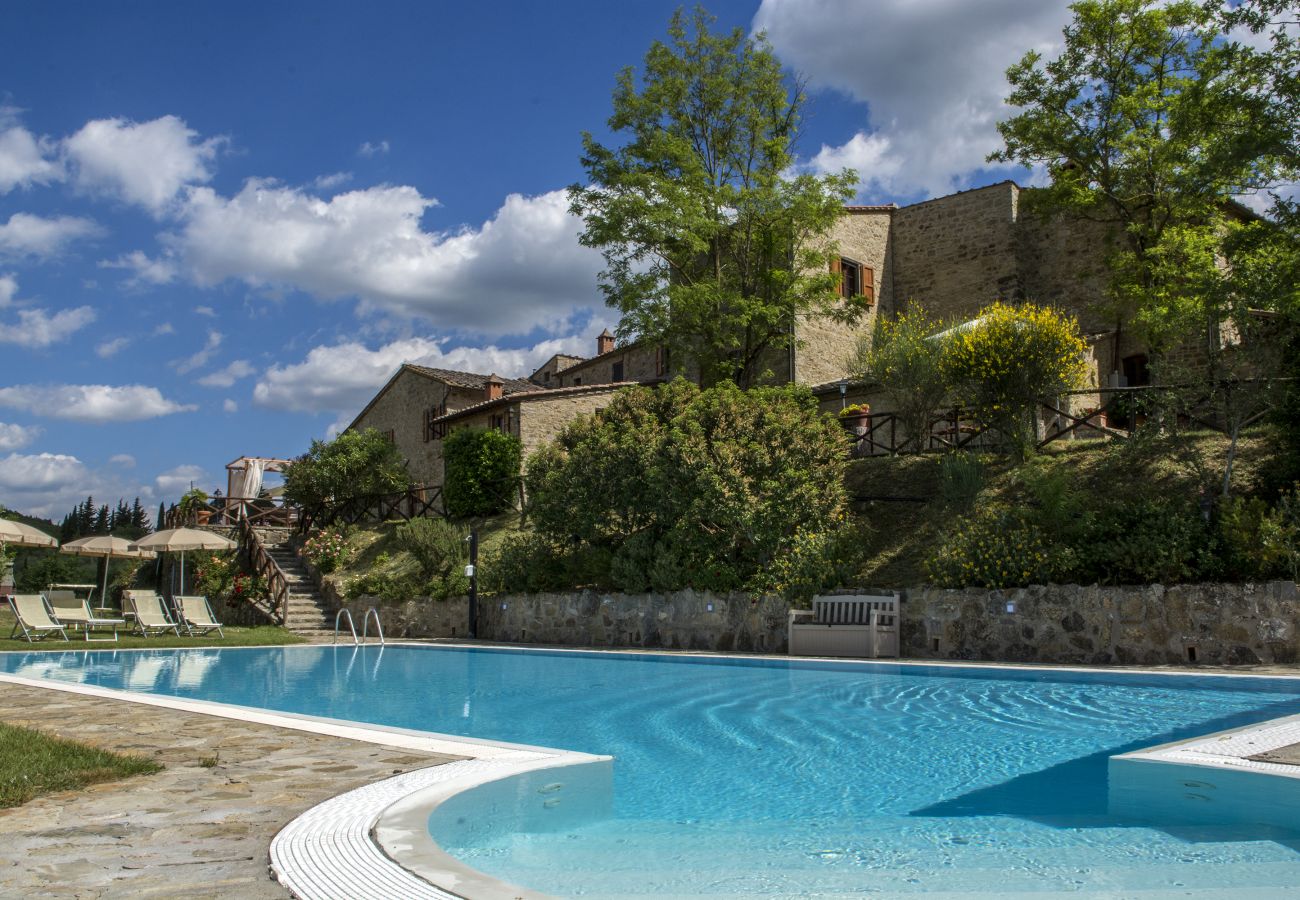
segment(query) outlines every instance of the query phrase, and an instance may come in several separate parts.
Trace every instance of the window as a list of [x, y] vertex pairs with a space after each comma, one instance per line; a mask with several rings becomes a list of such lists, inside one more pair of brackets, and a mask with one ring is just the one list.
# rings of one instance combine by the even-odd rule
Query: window
[[612, 364], [611, 373], [611, 382], [620, 382], [624, 380], [624, 362], [621, 360]]
[[662, 376], [667, 373], [669, 365], [669, 351], [667, 347], [660, 346], [656, 348], [655, 372], [657, 376]]
[[580, 386], [582, 383], [582, 379], [580, 376], [574, 378], [573, 382], [573, 386]]
[[387, 430], [382, 432], [383, 437], [390, 443], [395, 444], [395, 430]]
[[848, 258], [831, 259], [831, 272], [841, 275], [840, 290], [840, 295], [846, 298], [858, 296], [866, 296], [868, 303], [874, 303], [874, 273], [872, 269]]
[[447, 414], [445, 399], [444, 401], [426, 410], [424, 420], [424, 441], [441, 440], [446, 436], [446, 424], [436, 423], [434, 420]]

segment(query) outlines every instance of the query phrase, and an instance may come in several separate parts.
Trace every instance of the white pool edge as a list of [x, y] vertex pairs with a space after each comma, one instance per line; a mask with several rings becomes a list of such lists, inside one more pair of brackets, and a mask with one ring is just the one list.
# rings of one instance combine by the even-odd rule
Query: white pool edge
[[[542, 900], [549, 896], [495, 879], [449, 855], [428, 835], [427, 818], [439, 804], [464, 791], [535, 770], [611, 760], [571, 751], [387, 727], [233, 705], [0, 673], [0, 681], [244, 721], [410, 750], [467, 758], [418, 769], [337, 795], [301, 813], [273, 838], [269, 853], [272, 874], [283, 887], [302, 900], [334, 900], [341, 896], [363, 900], [387, 900], [395, 896], [417, 900], [444, 900], [471, 897], [477, 900]], [[1296, 715], [1119, 755], [1111, 759], [1224, 768], [1284, 778], [1300, 778], [1300, 766], [1253, 761], [1244, 757], [1300, 742], [1300, 717]], [[389, 646], [557, 653], [610, 653], [632, 656], [659, 655], [847, 664], [867, 668], [887, 666], [1059, 671], [1065, 672], [1292, 680], [1298, 676], [990, 663], [960, 661], [831, 659], [819, 657], [774, 657], [770, 655], [473, 644], [392, 642]], [[1238, 755], [1208, 752], [1200, 745], [1230, 736], [1250, 752]], [[123, 648], [117, 652], [189, 648]], [[195, 650], [259, 649], [202, 647]], [[287, 647], [350, 646], [301, 644]], [[1284, 734], [1296, 737], [1277, 743]]]

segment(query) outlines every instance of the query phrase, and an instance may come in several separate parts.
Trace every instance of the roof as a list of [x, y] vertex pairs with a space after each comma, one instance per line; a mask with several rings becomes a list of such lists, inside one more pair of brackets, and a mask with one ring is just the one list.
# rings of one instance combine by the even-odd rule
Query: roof
[[[403, 363], [402, 368], [455, 387], [482, 390], [491, 376], [468, 372], [427, 367], [409, 363]], [[532, 389], [533, 385], [529, 381], [522, 379], [508, 379], [497, 376], [504, 386], [505, 393]]]
[[897, 204], [893, 203], [888, 204], [868, 205], [844, 205], [844, 210], [848, 212], [871, 212], [892, 211], [899, 208]]
[[[400, 367], [354, 418], [345, 430], [351, 430], [375, 405], [387, 392], [403, 372], [409, 371], [420, 376], [452, 386], [475, 390], [485, 390], [489, 375], [427, 367], [404, 362]], [[527, 380], [517, 379], [500, 379], [503, 385], [503, 394], [513, 394], [523, 391], [535, 390], [536, 386]]]
[[534, 386], [532, 390], [516, 393], [493, 400], [484, 401], [446, 414], [433, 420], [434, 423], [448, 423], [458, 419], [515, 403], [523, 403], [593, 393], [610, 392], [625, 388], [639, 386], [639, 382], [625, 382], [617, 382], [559, 388], [539, 388]]

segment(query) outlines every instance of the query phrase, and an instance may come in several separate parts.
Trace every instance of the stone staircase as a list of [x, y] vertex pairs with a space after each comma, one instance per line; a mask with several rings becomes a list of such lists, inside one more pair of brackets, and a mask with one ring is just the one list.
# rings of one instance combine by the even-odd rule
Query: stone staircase
[[284, 573], [289, 586], [289, 594], [284, 622], [286, 628], [310, 640], [329, 640], [333, 638], [334, 628], [334, 611], [330, 603], [319, 591], [303, 565], [302, 561], [287, 543], [265, 543], [265, 549]]

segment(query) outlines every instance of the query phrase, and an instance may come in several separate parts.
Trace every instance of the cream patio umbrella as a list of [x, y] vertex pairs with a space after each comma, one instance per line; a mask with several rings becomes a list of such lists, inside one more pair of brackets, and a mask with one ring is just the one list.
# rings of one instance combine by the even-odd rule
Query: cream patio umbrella
[[[21, 547], [57, 547], [59, 542], [52, 536], [43, 531], [14, 520], [0, 518], [0, 559], [3, 559], [3, 553], [5, 546], [10, 544]], [[6, 576], [8, 572], [8, 566], [0, 562], [0, 576]]]
[[153, 551], [134, 549], [129, 541], [120, 537], [97, 535], [68, 542], [61, 547], [61, 552], [86, 557], [96, 557], [105, 559], [101, 587], [100, 607], [107, 606], [107, 591], [106, 587], [108, 566], [111, 559], [120, 558], [148, 559], [157, 556]]
[[234, 549], [238, 546], [236, 542], [215, 533], [192, 528], [181, 527], [159, 531], [141, 538], [130, 545], [132, 549], [160, 552], [181, 552], [181, 593], [185, 590], [184, 571], [184, 552], [194, 550], [210, 550], [214, 551]]

